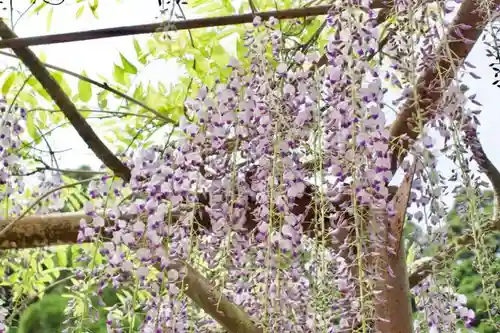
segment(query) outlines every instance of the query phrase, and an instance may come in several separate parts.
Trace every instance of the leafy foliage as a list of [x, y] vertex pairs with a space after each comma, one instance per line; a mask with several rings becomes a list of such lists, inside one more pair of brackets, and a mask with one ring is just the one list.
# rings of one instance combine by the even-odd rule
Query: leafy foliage
[[[492, 321], [495, 322], [500, 322], [500, 313], [495, 309], [496, 305], [490, 303], [488, 290], [483, 290], [484, 286], [491, 285], [495, 288], [499, 288], [500, 264], [500, 232], [497, 231], [486, 235], [485, 240], [488, 248], [491, 252], [496, 254], [494, 261], [488, 268], [488, 272], [480, 272], [475, 263], [475, 250], [465, 248], [455, 254], [456, 263], [453, 268], [452, 276], [453, 284], [459, 293], [466, 295], [468, 300], [468, 306], [475, 311], [476, 315], [475, 321], [472, 325], [477, 327], [478, 332], [490, 333], [497, 332], [492, 322], [488, 323], [489, 312], [493, 314]], [[450, 213], [450, 227], [453, 237], [458, 237], [467, 232], [468, 226], [463, 218], [466, 214], [469, 203], [466, 196], [458, 196], [454, 204], [454, 208]], [[491, 218], [493, 211], [493, 192], [487, 191], [481, 195], [481, 205], [487, 218]], [[487, 281], [488, 277], [492, 277], [492, 281]], [[495, 307], [492, 309], [488, 309], [488, 303], [490, 307]]]
[[[151, 329], [159, 323], [175, 332], [183, 319], [200, 331], [216, 332], [222, 328], [201, 309], [196, 294], [186, 301], [180, 278], [182, 271], [160, 266], [180, 257], [202, 272], [224, 296], [254, 317], [270, 331], [350, 327], [356, 325], [366, 333], [378, 320], [374, 289], [378, 275], [369, 270], [370, 245], [378, 245], [364, 224], [363, 209], [375, 201], [388, 211], [387, 179], [391, 178], [389, 150], [393, 143], [386, 130], [382, 99], [388, 88], [401, 88], [404, 97], [412, 96], [413, 73], [393, 65], [387, 72], [382, 67], [383, 57], [409, 64], [414, 56], [405, 51], [414, 36], [423, 39], [425, 31], [440, 28], [437, 22], [419, 21], [411, 6], [388, 19], [384, 27], [394, 24], [397, 28], [374, 35], [359, 20], [374, 13], [357, 8], [346, 11], [337, 7], [328, 18], [319, 17], [263, 23], [256, 17], [253, 24], [155, 34], [144, 43], [132, 38], [135, 57], [118, 52], [110, 77], [99, 76], [99, 81], [51, 66], [51, 74], [88, 122], [100, 130], [104, 138], [133, 171], [128, 185], [104, 174], [90, 180], [85, 165], [76, 170], [60, 170], [47, 138], [68, 123], [37, 79], [13, 66], [3, 70], [1, 91], [23, 121], [26, 130], [17, 143], [4, 150], [20, 158], [20, 163], [4, 165], [13, 176], [1, 184], [3, 193], [17, 190], [1, 197], [4, 216], [18, 216], [37, 198], [49, 193], [28, 210], [39, 214], [84, 211], [91, 222], [81, 219], [78, 240], [89, 244], [4, 251], [0, 265], [1, 284], [11, 300], [9, 324], [20, 333], [73, 331], [78, 332], [105, 332], [115, 325], [128, 332]], [[475, 241], [446, 263], [448, 276], [437, 274], [415, 288], [410, 295], [417, 332], [451, 331], [472, 324], [482, 333], [494, 332], [498, 317], [497, 280], [500, 262], [489, 260], [500, 244], [498, 234], [481, 235], [491, 215], [491, 195], [476, 191], [480, 186], [462, 163], [463, 196], [457, 195], [457, 206], [448, 216], [449, 241], [473, 231]], [[429, 220], [445, 217], [438, 199], [444, 186], [435, 168], [432, 139], [426, 132], [407, 149], [422, 164], [412, 202], [431, 208]], [[288, 0], [235, 2], [225, 0], [193, 1], [188, 5], [191, 12], [212, 16], [290, 8], [320, 3]], [[408, 219], [404, 233], [408, 265], [424, 255], [435, 255], [442, 245], [434, 241], [432, 229], [426, 235], [418, 225], [425, 216], [422, 212], [415, 220]], [[339, 227], [343, 217], [332, 211], [336, 196], [350, 191], [354, 238], [336, 250], [324, 228]], [[173, 84], [136, 83], [142, 71], [155, 61], [176, 63], [184, 74]], [[454, 134], [454, 145], [446, 151], [454, 162], [465, 154], [457, 128], [473, 123], [474, 119], [462, 119], [459, 127], [452, 108], [439, 131]], [[380, 54], [380, 63], [374, 59], [380, 36], [396, 32], [399, 38], [388, 53]], [[98, 19], [99, 0], [76, 0], [76, 19], [89, 10]], [[315, 72], [307, 69], [325, 48], [328, 53], [326, 70]], [[57, 9], [42, 2], [31, 11], [47, 14], [47, 30]], [[19, 178], [38, 173], [41, 179], [26, 187]], [[151, 137], [158, 131], [169, 132], [163, 143]], [[451, 99], [466, 99], [452, 84]], [[308, 198], [307, 210], [297, 213], [296, 205]], [[416, 4], [425, 13], [445, 9]], [[172, 2], [179, 19], [185, 19], [185, 13]], [[40, 145], [46, 145], [51, 162], [46, 161]], [[198, 225], [203, 224], [214, 233], [206, 236]], [[310, 231], [299, 227], [307, 215]], [[328, 179], [333, 174], [343, 186]], [[206, 211], [198, 211], [200, 202], [206, 205]], [[312, 159], [313, 171], [305, 165]], [[344, 21], [333, 22], [335, 14]], [[199, 195], [203, 190], [209, 199]]]

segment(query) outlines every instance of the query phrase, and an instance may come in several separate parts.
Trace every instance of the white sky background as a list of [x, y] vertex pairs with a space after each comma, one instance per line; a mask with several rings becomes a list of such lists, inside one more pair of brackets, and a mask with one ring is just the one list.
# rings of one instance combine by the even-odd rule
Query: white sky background
[[[81, 16], [76, 20], [76, 13], [81, 4], [77, 4], [74, 0], [66, 0], [64, 4], [54, 7], [50, 31], [46, 31], [46, 25], [48, 8], [43, 9], [40, 15], [26, 15], [22, 17], [15, 27], [16, 34], [20, 37], [27, 37], [40, 35], [78, 31], [158, 22], [159, 9], [157, 0], [100, 0], [97, 12], [100, 19], [95, 18], [87, 7]], [[133, 36], [142, 44], [150, 38], [149, 34], [123, 37], [31, 47], [36, 53], [43, 52], [46, 57], [46, 62], [78, 73], [85, 69], [88, 76], [99, 82], [98, 73], [112, 80], [113, 63], [121, 64], [119, 52], [134, 63], [136, 57], [132, 42]], [[54, 151], [72, 149], [58, 155], [61, 168], [76, 168], [83, 164], [87, 164], [96, 169], [102, 164], [89, 149], [73, 128], [57, 129], [49, 140]], [[137, 84], [141, 81], [155, 83], [159, 81], [167, 83], [180, 74], [176, 67], [161, 61], [156, 61], [139, 73]], [[14, 8], [19, 11], [23, 11], [28, 8], [31, 0], [14, 0]], [[67, 75], [63, 75], [75, 93], [77, 80]], [[0, 62], [14, 64], [16, 61], [0, 55]], [[93, 94], [101, 90], [97, 87], [93, 87]], [[20, 14], [14, 14], [15, 19]], [[42, 0], [37, 0], [38, 5]], [[94, 107], [98, 109], [96, 102]]]
[[[21, 37], [86, 30], [119, 26], [151, 23], [158, 21], [159, 9], [157, 0], [100, 0], [98, 10], [99, 20], [95, 19], [87, 7], [80, 18], [75, 19], [75, 15], [80, 5], [73, 0], [66, 0], [64, 4], [55, 7], [50, 31], [46, 32], [46, 10], [40, 15], [25, 15], [15, 27], [15, 32]], [[132, 36], [123, 37], [32, 47], [37, 52], [44, 51], [47, 62], [78, 73], [85, 69], [89, 77], [99, 80], [97, 74], [112, 78], [113, 62], [119, 63], [119, 51], [132, 61], [136, 58], [132, 43]], [[469, 77], [466, 83], [470, 83], [471, 91], [477, 93], [477, 99], [484, 105], [480, 120], [480, 138], [486, 152], [494, 164], [500, 167], [500, 88], [492, 87], [493, 72], [488, 66], [491, 60], [486, 57], [486, 46], [478, 41], [467, 60], [477, 66], [475, 73], [481, 76], [482, 80], [473, 80]], [[87, 164], [94, 168], [100, 167], [101, 163], [72, 128], [56, 131], [50, 140], [53, 150], [63, 150], [71, 148], [71, 150], [59, 155], [60, 168], [75, 168], [83, 164]], [[172, 78], [181, 74], [175, 67], [157, 61], [140, 73], [140, 81], [147, 81], [168, 83]], [[14, 8], [19, 11], [24, 11], [32, 0], [13, 0]], [[444, 172], [454, 166], [448, 161], [440, 158], [440, 167]], [[13, 60], [0, 56], [0, 64], [14, 64]], [[72, 88], [76, 90], [76, 80], [72, 81], [69, 76], [64, 76]], [[149, 35], [137, 35], [136, 39], [143, 42], [148, 39]], [[449, 205], [452, 201], [451, 196], [446, 200]], [[5, 10], [0, 16], [7, 17]], [[17, 18], [20, 14], [13, 14]], [[187, 14], [189, 18], [194, 16]]]

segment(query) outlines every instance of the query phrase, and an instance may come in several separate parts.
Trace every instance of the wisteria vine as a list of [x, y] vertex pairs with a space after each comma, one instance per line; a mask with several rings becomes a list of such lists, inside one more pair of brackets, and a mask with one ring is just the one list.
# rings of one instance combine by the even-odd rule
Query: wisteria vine
[[[264, 22], [257, 16], [245, 36], [249, 66], [245, 67], [233, 57], [228, 65], [232, 72], [227, 82], [217, 81], [215, 87], [202, 87], [196, 97], [185, 102], [191, 121], [184, 119], [173, 143], [138, 149], [125, 159], [132, 175], [129, 184], [110, 176], [89, 182], [90, 201], [83, 208], [91, 220], [81, 220], [78, 242], [95, 242], [106, 263], [94, 263], [92, 252], [85, 252], [79, 260], [90, 263], [88, 270], [82, 269], [72, 289], [80, 291], [90, 287], [89, 281], [97, 281], [99, 294], [107, 287], [119, 288], [133, 286], [134, 296], [121, 306], [110, 309], [107, 319], [108, 332], [130, 332], [137, 312], [145, 313], [140, 332], [222, 332], [218, 323], [187, 298], [183, 280], [188, 272], [177, 263], [185, 262], [202, 272], [227, 299], [243, 309], [263, 332], [376, 332], [378, 323], [395, 319], [379, 317], [384, 300], [377, 297], [377, 287], [391, 268], [380, 253], [396, 253], [393, 235], [387, 235], [387, 220], [396, 214], [389, 185], [393, 178], [391, 147], [396, 143], [390, 134], [388, 110], [413, 94], [417, 78], [415, 74], [437, 63], [430, 56], [456, 3], [442, 1], [437, 5], [398, 1], [395, 8], [400, 28], [384, 52], [390, 63], [379, 64], [373, 58], [383, 31], [367, 1], [354, 8], [335, 2], [326, 21], [332, 32], [325, 50], [328, 61], [323, 72], [308, 67], [319, 59], [318, 54], [295, 52], [292, 67], [283, 61], [284, 40], [276, 19]], [[468, 161], [460, 145], [468, 143], [467, 128], [474, 127], [475, 115], [465, 104], [475, 98], [466, 95], [457, 77], [424, 125], [422, 113], [413, 120], [420, 131], [420, 137], [412, 142], [401, 168], [407, 171], [411, 162], [416, 160], [417, 170], [412, 192], [413, 220], [425, 224], [431, 235], [446, 217], [446, 207], [440, 199], [447, 187], [438, 170], [438, 141], [445, 141], [444, 149], [452, 160], [459, 159], [464, 171], [462, 189], [477, 187], [467, 174]], [[413, 289], [417, 310], [413, 315], [415, 332], [456, 332], [461, 327], [470, 327], [475, 312], [467, 308], [466, 297], [455, 292], [446, 279], [430, 277]], [[22, 186], [9, 169], [17, 165], [13, 151], [22, 127], [5, 115], [2, 128], [2, 185], [22, 191]], [[306, 199], [311, 202], [303, 210], [298, 203]], [[390, 98], [395, 86], [401, 98]], [[446, 239], [446, 234], [438, 234], [442, 239], [429, 239], [435, 243]], [[415, 54], [421, 46], [424, 57], [419, 59]], [[75, 325], [79, 318], [68, 318], [68, 324]], [[76, 304], [75, 300], [69, 303], [68, 314]], [[350, 200], [339, 202], [347, 193]], [[55, 198], [55, 209], [62, 203]], [[20, 208], [8, 214], [20, 214]]]

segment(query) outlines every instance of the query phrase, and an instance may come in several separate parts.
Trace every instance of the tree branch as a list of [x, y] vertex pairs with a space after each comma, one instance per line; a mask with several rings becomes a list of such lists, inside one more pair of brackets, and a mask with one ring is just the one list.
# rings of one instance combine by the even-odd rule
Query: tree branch
[[[197, 271], [187, 263], [180, 261], [176, 261], [172, 264], [165, 268], [167, 269], [171, 268], [186, 274], [177, 284], [180, 289], [185, 288], [184, 291], [189, 298], [222, 326], [231, 333], [261, 333], [264, 331], [255, 325], [249, 315], [243, 309], [229, 301], [229, 299], [220, 292]], [[156, 267], [161, 271], [166, 271], [160, 267]]]
[[[17, 222], [4, 236], [0, 244], [0, 249], [37, 247], [51, 245], [76, 243], [79, 227], [79, 222], [82, 218], [88, 220], [89, 216], [79, 213], [70, 214], [56, 214], [26, 217]], [[450, 69], [453, 65], [458, 66], [468, 54], [474, 44], [460, 42], [448, 37], [450, 50], [457, 55], [458, 59], [446, 60], [443, 56], [438, 64], [441, 70], [441, 78], [445, 77], [445, 82], [440, 83], [441, 90], [429, 91], [427, 87], [431, 87], [436, 82], [436, 69], [428, 70], [421, 78], [417, 91], [419, 95], [418, 102], [408, 101], [391, 128], [391, 133], [395, 138], [407, 133], [410, 138], [416, 138], [418, 134], [408, 122], [419, 109], [426, 108], [440, 99], [445, 87], [444, 83], [448, 84], [455, 75]], [[475, 42], [481, 33], [481, 27], [477, 27], [481, 22], [479, 14], [473, 11], [473, 0], [470, 0], [462, 4], [454, 24], [464, 24], [472, 27], [462, 33], [465, 37]], [[429, 268], [437, 259], [448, 257], [449, 251], [453, 251], [454, 247], [447, 247], [432, 260], [417, 267], [411, 269], [409, 280], [410, 287], [413, 287], [433, 271]], [[500, 183], [498, 170], [490, 169], [486, 166], [485, 170], [492, 170], [491, 175], [495, 176], [491, 178], [495, 191]], [[399, 150], [403, 155], [408, 144], [407, 139], [404, 146], [395, 152], [393, 162], [393, 169], [402, 157], [397, 155]], [[299, 209], [305, 209], [310, 202], [312, 194], [308, 194], [300, 203]], [[200, 224], [204, 227], [210, 227], [202, 217]], [[470, 242], [470, 238], [464, 235], [462, 244], [467, 245], [466, 239]], [[4, 226], [9, 221], [0, 221], [0, 229]], [[312, 219], [311, 212], [306, 219], [306, 223]], [[206, 199], [202, 202], [209, 203]], [[495, 5], [500, 2], [496, 0]]]
[[[492, 185], [494, 191], [495, 205], [494, 209], [495, 215], [498, 215], [498, 211], [500, 207], [500, 173], [499, 171], [487, 156], [478, 137], [477, 128], [469, 126], [464, 129], [465, 135], [465, 142], [469, 147], [472, 153], [474, 159], [478, 165], [480, 170], [485, 174], [490, 181]], [[494, 220], [498, 220], [494, 227], [498, 230], [500, 230], [500, 223], [498, 219], [498, 216], [494, 216]]]
[[[459, 68], [477, 41], [485, 26], [485, 20], [475, 0], [467, 0], [462, 3], [454, 20], [450, 25], [447, 35], [438, 49], [436, 57], [437, 61], [436, 66], [430, 66], [417, 81], [416, 94], [417, 98], [409, 98], [404, 105], [391, 127], [391, 138], [401, 140], [398, 144], [394, 146], [391, 168], [394, 174], [406, 154], [410, 141], [414, 140], [419, 136], [418, 126], [412, 119], [420, 114], [424, 126], [434, 113], [433, 109], [439, 101], [451, 82], [455, 77], [457, 68]], [[462, 38], [455, 31], [455, 27], [468, 26], [468, 29], [461, 29]], [[490, 7], [500, 5], [500, 0], [491, 1]], [[450, 58], [450, 54], [455, 56]]]
[[[465, 141], [472, 153], [473, 158], [479, 166], [481, 171], [484, 172], [492, 184], [495, 198], [495, 210], [496, 214], [490, 222], [487, 231], [500, 232], [500, 220], [497, 215], [500, 203], [500, 172], [488, 158], [480, 142], [476, 128], [469, 125], [464, 130], [466, 136]], [[474, 239], [471, 233], [468, 233], [459, 237], [456, 242], [445, 246], [440, 252], [433, 257], [428, 257], [422, 258], [414, 263], [410, 270], [409, 284], [410, 282], [410, 289], [417, 285], [433, 272], [436, 265], [440, 265], [454, 255], [457, 251], [456, 246], [467, 246], [473, 243]]]
[[[464, 247], [472, 244], [474, 240], [473, 234], [469, 232], [457, 238], [453, 243], [445, 245], [444, 248], [432, 257], [425, 257], [415, 261], [409, 271], [409, 279], [410, 289], [416, 286], [428, 276], [433, 273], [435, 268], [440, 266], [447, 260], [453, 257], [458, 251], [457, 247]], [[497, 218], [490, 220], [486, 229], [490, 232], [500, 232], [500, 225]]]
[[473, 241], [473, 237], [469, 233], [458, 238], [455, 243], [446, 245], [438, 254], [433, 257], [425, 257], [418, 260], [413, 263], [409, 270], [409, 284], [410, 288], [417, 286], [421, 282], [428, 276], [433, 273], [433, 268], [437, 265], [441, 264], [455, 254], [457, 250], [455, 246], [465, 246], [471, 244]]
[[7, 234], [12, 227], [30, 213], [30, 211], [40, 203], [43, 199], [56, 192], [66, 188], [74, 187], [74, 186], [87, 183], [93, 180], [97, 180], [99, 178], [91, 178], [69, 184], [66, 184], [56, 188], [48, 191], [39, 197], [22, 212], [18, 217], [11, 220], [6, 223], [0, 225], [1, 226], [0, 231], [0, 238]]
[[[389, 228], [379, 228], [378, 235], [384, 241], [383, 246], [376, 243], [370, 245], [372, 249], [369, 261], [372, 265], [379, 266], [377, 271], [382, 278], [375, 283], [378, 293], [376, 298], [375, 315], [375, 326], [378, 332], [412, 332], [412, 323], [411, 310], [408, 297], [409, 290], [404, 245], [402, 241], [402, 236], [407, 207], [410, 199], [411, 191], [417, 160], [415, 160], [412, 166], [406, 175], [393, 200], [394, 202], [395, 216], [389, 217], [385, 208], [380, 213], [375, 210], [372, 213], [372, 220], [376, 227], [381, 222], [388, 221]], [[394, 248], [393, 252], [388, 248]], [[395, 241], [391, 241], [394, 237]]]
[[[187, 263], [179, 261], [175, 261], [164, 269], [160, 265], [156, 265], [157, 270], [174, 269], [180, 272], [184, 272], [185, 275], [177, 284], [179, 288], [185, 288], [185, 294], [197, 305], [226, 329], [230, 332], [235, 333], [263, 333], [262, 329], [255, 326], [252, 320], [245, 311], [238, 306], [232, 303], [196, 270]], [[59, 245], [70, 243], [74, 243], [75, 239], [67, 238], [68, 234], [66, 229], [78, 230], [81, 218], [90, 222], [90, 217], [86, 215], [72, 213], [70, 214], [54, 214], [31, 217], [26, 217], [14, 225], [11, 231], [17, 228], [20, 230], [24, 228], [28, 239], [33, 233], [33, 227], [38, 228], [35, 233], [40, 236], [39, 231], [43, 232], [46, 238], [40, 237], [37, 243], [32, 242], [33, 245], [41, 246], [48, 245], [46, 241], [51, 237], [56, 240]], [[16, 248], [11, 242], [10, 245], [7, 239], [0, 242], [0, 248]], [[3, 222], [0, 222], [0, 228], [3, 228]]]
[[[465, 26], [471, 27], [461, 32], [466, 41], [452, 29], [449, 30], [446, 37], [438, 49], [436, 66], [430, 66], [418, 79], [416, 98], [410, 98], [406, 101], [396, 119], [390, 126], [390, 134], [392, 141], [399, 140], [393, 144], [393, 150], [391, 168], [393, 175], [397, 170], [400, 163], [406, 155], [410, 142], [419, 136], [418, 127], [412, 124], [412, 119], [420, 113], [423, 117], [423, 123], [430, 119], [432, 106], [438, 103], [451, 81], [455, 76], [455, 68], [459, 68], [481, 34], [484, 27], [484, 20], [477, 8], [474, 0], [468, 0], [462, 4], [450, 27]], [[312, 69], [318, 68], [327, 63], [326, 55], [310, 68]], [[380, 22], [387, 18], [389, 12], [385, 10], [380, 10]], [[347, 203], [350, 199], [350, 195], [346, 194], [343, 198]], [[500, 0], [495, 0], [491, 6], [500, 5]], [[453, 54], [455, 58], [449, 59], [448, 54]]]
[[[93, 30], [40, 36], [23, 38], [10, 37], [13, 39], [0, 41], [0, 49], [52, 44], [107, 38], [135, 35], [159, 32], [175, 31], [242, 24], [251, 23], [254, 18], [254, 14], [250, 13], [249, 14], [204, 18], [181, 21], [129, 26], [125, 26]], [[330, 5], [313, 7], [299, 8], [276, 11], [261, 12], [257, 15], [264, 20], [273, 17], [277, 19], [291, 19], [311, 16], [326, 15], [331, 7]], [[379, 0], [374, 0], [371, 8], [384, 8], [389, 1]]]
[[48, 165], [41, 167], [37, 167], [33, 170], [22, 174], [17, 174], [17, 176], [21, 176], [24, 177], [34, 175], [34, 174], [46, 171], [52, 171], [64, 174], [85, 174], [93, 176], [98, 175], [104, 175], [107, 173], [103, 171], [88, 170], [70, 169], [63, 169], [52, 167]]
[[[10, 219], [6, 220], [0, 220], [0, 231], [8, 225], [8, 230], [4, 232], [0, 241], [0, 249], [21, 248], [29, 248], [65, 244], [76, 244], [80, 227], [80, 220], [84, 219], [89, 224], [92, 218], [81, 212], [77, 213], [58, 213]], [[308, 209], [311, 205], [314, 194], [314, 190], [312, 186], [308, 186], [303, 197], [296, 199], [296, 206], [291, 210], [294, 214], [298, 215], [302, 214], [306, 215], [303, 225], [304, 232], [309, 234], [321, 232], [314, 219], [315, 214], [313, 208]], [[194, 232], [200, 232], [203, 230], [211, 230], [211, 219], [204, 207], [209, 207], [209, 199], [207, 195], [199, 193], [198, 198], [199, 207], [195, 213], [196, 220], [192, 227]], [[256, 206], [256, 202], [250, 202], [244, 227], [249, 232], [255, 229], [257, 222], [252, 213]], [[125, 216], [121, 219], [127, 219], [130, 217]], [[174, 220], [179, 217], [174, 215]], [[11, 222], [15, 219], [15, 223]], [[104, 214], [100, 213], [105, 218]]]
[[[31, 227], [30, 237], [25, 236], [24, 231], [23, 223], [19, 223], [19, 229], [13, 229], [9, 239], [18, 247], [31, 247], [42, 241], [47, 245], [58, 242], [53, 236], [58, 234], [56, 229], [53, 234], [48, 235], [41, 231], [43, 235], [32, 234], [35, 228]], [[474, 27], [481, 21], [479, 15], [473, 12], [474, 7], [470, 4], [474, 2], [470, 0], [463, 3], [454, 24], [460, 23], [472, 26], [469, 30], [462, 32], [466, 37], [474, 41], [478, 38], [480, 32], [479, 28]], [[391, 133], [395, 136], [399, 136], [411, 130], [408, 121], [417, 111], [415, 107], [408, 101], [407, 105], [392, 126]], [[306, 194], [298, 200], [297, 204], [294, 208], [294, 212], [299, 213], [305, 213], [312, 200], [315, 190], [312, 186], [308, 186], [306, 190]], [[465, 58], [472, 47], [471, 43], [455, 42], [451, 41], [449, 46], [460, 58]], [[419, 100], [424, 100], [428, 95], [437, 101], [445, 89], [431, 93], [421, 86], [418, 91], [422, 96]], [[75, 243], [78, 233], [78, 226], [67, 229], [67, 234], [61, 237], [67, 241]], [[306, 217], [304, 225], [304, 230], [314, 230], [314, 226], [310, 224], [314, 216], [314, 212], [311, 208]], [[437, 72], [433, 70], [426, 72], [421, 80], [423, 82], [434, 82]], [[207, 228], [210, 228], [209, 218], [201, 212], [202, 217], [200, 221], [200, 225]], [[450, 63], [441, 59], [440, 63], [442, 68], [450, 68]], [[250, 213], [248, 226], [252, 227], [252, 217]], [[416, 137], [417, 133], [414, 131], [409, 133], [410, 137]], [[208, 204], [208, 199], [204, 198], [199, 202]], [[394, 154], [397, 164], [397, 158], [398, 154]], [[403, 153], [405, 149], [400, 149]], [[339, 200], [339, 205], [343, 201]], [[454, 61], [458, 63], [459, 59]], [[449, 78], [452, 75], [447, 74]], [[29, 244], [34, 241], [33, 245]], [[497, 4], [500, 0], [496, 0]], [[57, 229], [57, 225], [53, 227]], [[252, 228], [247, 229], [252, 231]], [[453, 40], [449, 38], [446, 40]]]
[[[400, 255], [399, 250], [404, 247], [403, 236], [404, 225], [406, 217], [407, 208], [409, 204], [411, 195], [411, 191], [414, 177], [416, 170], [417, 160], [415, 159], [410, 169], [406, 174], [393, 200], [394, 202], [395, 216], [389, 219], [390, 224], [390, 231], [392, 235], [395, 239], [395, 244], [393, 248], [397, 251], [397, 255]], [[405, 252], [403, 250], [403, 258]]]
[[[88, 146], [101, 161], [119, 177], [127, 181], [130, 179], [130, 171], [109, 149], [99, 138], [90, 126], [81, 115], [73, 103], [37, 57], [31, 50], [25, 47], [21, 47], [13, 49], [14, 52], [31, 72], [65, 115], [78, 133]], [[7, 26], [3, 20], [0, 20], [0, 35], [1, 39], [17, 38], [14, 32]]]

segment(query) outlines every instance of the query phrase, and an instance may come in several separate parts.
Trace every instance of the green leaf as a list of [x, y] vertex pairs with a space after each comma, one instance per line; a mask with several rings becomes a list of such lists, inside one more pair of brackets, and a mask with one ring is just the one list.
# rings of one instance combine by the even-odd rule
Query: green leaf
[[222, 0], [222, 3], [227, 14], [233, 14], [234, 12], [234, 7], [232, 5], [232, 1], [230, 0]]
[[123, 65], [123, 67], [126, 73], [127, 72], [132, 74], [136, 74], [137, 72], [137, 68], [132, 64], [124, 57], [122, 53], [120, 53], [121, 60]]
[[89, 3], [89, 6], [90, 8], [93, 12], [97, 10], [99, 4], [98, 0], [94, 0], [92, 4]]
[[47, 113], [45, 112], [39, 112], [39, 118], [37, 122], [37, 124], [40, 129], [47, 129], [49, 126], [49, 124], [47, 120]]
[[76, 19], [78, 19], [82, 14], [84, 10], [85, 6], [81, 5], [83, 6], [80, 6], [76, 13]]
[[64, 116], [62, 112], [52, 112], [50, 115], [50, 120], [53, 125], [59, 125], [64, 118]]
[[150, 54], [155, 57], [157, 55], [158, 51], [158, 44], [155, 40], [151, 39], [150, 38], [147, 42], [147, 44], [149, 51]]
[[45, 265], [47, 270], [52, 270], [50, 269], [54, 268], [55, 264], [52, 258], [51, 257], [47, 257], [42, 261], [41, 265]]
[[194, 70], [192, 66], [188, 66], [187, 68], [186, 66], [186, 71], [190, 78], [191, 77], [198, 77], [198, 74], [196, 70]]
[[229, 62], [229, 55], [225, 50], [220, 44], [217, 44], [212, 50], [212, 58], [219, 67], [225, 68]]
[[6, 78], [2, 87], [2, 93], [5, 97], [7, 95], [16, 78], [17, 73], [13, 72], [11, 72]]
[[67, 83], [64, 79], [63, 74], [60, 72], [54, 71], [51, 73], [54, 78], [59, 84], [65, 93], [69, 96], [73, 95], [72, 94], [70, 86]]
[[97, 6], [94, 7], [93, 5], [89, 5], [89, 7], [91, 11], [91, 12], [96, 19], [99, 19], [97, 11]]
[[[129, 135], [131, 139], [135, 137], [137, 134], [137, 130], [136, 128], [129, 125], [128, 124], [125, 128], [125, 132]], [[137, 137], [140, 139], [141, 138], [141, 134], [140, 133]]]
[[243, 34], [245, 30], [242, 27], [238, 26], [228, 26], [230, 27], [226, 27], [222, 28], [216, 32], [217, 39], [219, 39], [219, 41], [230, 36], [234, 34], [238, 36], [239, 36]]
[[201, 7], [196, 10], [196, 13], [208, 13], [212, 14], [209, 16], [215, 17], [230, 14], [224, 9], [226, 8], [222, 8], [220, 3], [213, 1], [204, 1], [205, 6], [199, 6]]
[[205, 3], [205, 0], [191, 0], [189, 3], [189, 5], [193, 8], [195, 8]]
[[397, 17], [398, 16], [394, 15], [390, 17], [385, 21], [389, 24], [396, 24], [397, 22]]
[[416, 243], [413, 243], [408, 250], [408, 253], [406, 261], [408, 267], [409, 266], [415, 261], [416, 253]]
[[125, 73], [123, 68], [115, 64], [114, 67], [113, 73], [113, 77], [117, 83], [119, 83], [123, 85], [126, 85], [125, 77]]
[[316, 33], [322, 22], [322, 21], [318, 19], [314, 19], [310, 24], [308, 24], [305, 30], [305, 35], [304, 33], [302, 37], [301, 35], [301, 40], [305, 41], [309, 41], [315, 33]]
[[[127, 137], [122, 134], [124, 133], [120, 130], [114, 129], [116, 130], [113, 130], [114, 135], [115, 135], [117, 140], [126, 144], [130, 144], [130, 138]], [[113, 139], [112, 142], [114, 141]]]
[[46, 62], [47, 58], [46, 53], [42, 51], [40, 51], [38, 55], [39, 58], [41, 62]]
[[137, 59], [140, 63], [145, 64], [147, 63], [146, 56], [147, 58], [147, 54], [145, 54], [142, 50], [140, 45], [138, 41], [134, 38], [133, 41], [134, 48], [136, 53]]
[[205, 57], [201, 56], [199, 57], [195, 57], [196, 63], [196, 70], [201, 78], [203, 78], [203, 76], [209, 73], [210, 73], [210, 62]]
[[90, 200], [85, 194], [84, 196], [81, 192], [77, 192], [76, 191], [75, 196], [78, 200], [80, 203], [80, 207], [82, 207], [84, 203]]
[[143, 83], [139, 83], [135, 89], [134, 93], [133, 94], [133, 98], [137, 100], [139, 100], [143, 99], [144, 91], [142, 84]]
[[[90, 83], [86, 81], [82, 80], [79, 80], [78, 85], [78, 91], [80, 99], [84, 102], [88, 102], [91, 99], [92, 95], [92, 88]], [[84, 70], [82, 73], [83, 76], [87, 76]]]
[[41, 4], [33, 10], [32, 15], [39, 13], [47, 4], [46, 2], [41, 2]]
[[134, 49], [136, 53], [136, 56], [139, 57], [142, 53], [139, 42], [138, 42], [136, 38], [134, 36], [133, 40], [133, 43]]
[[80, 209], [80, 204], [78, 200], [72, 195], [69, 195], [67, 198], [68, 203], [71, 205], [72, 209], [72, 211], [76, 211]]
[[162, 82], [158, 82], [158, 87], [160, 94], [162, 94], [166, 95], [168, 92], [167, 88], [166, 87]]
[[138, 59], [139, 62], [143, 64], [147, 64], [147, 58], [149, 54], [148, 53], [144, 53], [146, 54], [141, 55]]
[[43, 88], [36, 78], [32, 76], [33, 77], [30, 77], [27, 83], [28, 85], [32, 87], [32, 89], [38, 93], [41, 97], [48, 101], [52, 101], [52, 99], [45, 89]]
[[46, 28], [47, 31], [50, 31], [52, 20], [53, 12], [53, 8], [55, 7], [50, 7], [49, 11], [47, 15]]
[[106, 108], [108, 103], [107, 99], [108, 91], [103, 91], [98, 94], [98, 105], [101, 109], [105, 109]]
[[68, 265], [68, 259], [66, 251], [67, 248], [64, 246], [62, 246], [58, 248], [56, 252], [56, 256], [59, 268], [60, 267], [67, 267]]
[[34, 123], [34, 112], [28, 112], [27, 115], [26, 125], [28, 133], [33, 140], [38, 144], [39, 143], [41, 139], [37, 134], [37, 130]]
[[32, 92], [23, 91], [19, 91], [21, 92], [18, 92], [19, 99], [23, 101], [27, 104], [30, 105], [31, 108], [34, 108], [39, 106], [39, 102], [37, 100], [35, 96]]
[[103, 262], [103, 257], [98, 250], [94, 255], [94, 262], [98, 265], [102, 264]]

